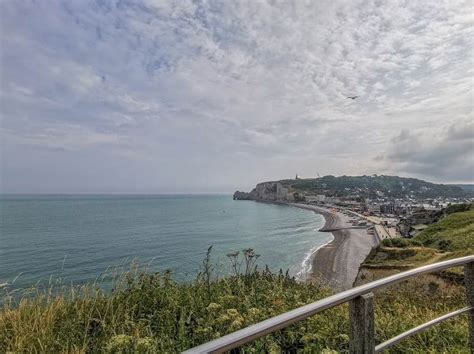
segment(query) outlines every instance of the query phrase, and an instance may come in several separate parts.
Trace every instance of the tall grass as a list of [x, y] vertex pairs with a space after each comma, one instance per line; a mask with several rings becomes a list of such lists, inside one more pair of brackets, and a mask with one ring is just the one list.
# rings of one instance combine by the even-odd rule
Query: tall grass
[[[113, 290], [107, 293], [94, 284], [54, 291], [38, 291], [36, 296], [7, 301], [0, 313], [0, 352], [178, 352], [319, 299], [330, 295], [331, 291], [325, 287], [299, 282], [283, 272], [273, 273], [268, 270], [257, 271], [255, 263], [256, 254], [246, 250], [241, 254], [228, 255], [232, 262], [233, 276], [219, 278], [214, 274], [209, 252], [197, 279], [189, 284], [176, 283], [169, 272], [157, 273], [135, 267], [115, 280]], [[376, 294], [376, 316], [377, 342], [382, 341], [425, 321], [463, 306], [465, 299], [462, 286], [441, 284], [428, 285], [422, 281], [413, 282]], [[244, 352], [328, 352], [332, 350], [348, 352], [348, 324], [347, 305], [342, 305], [263, 338], [243, 348]], [[406, 341], [395, 348], [393, 352], [467, 352], [467, 320], [461, 318]]]
[[453, 213], [436, 223], [432, 224], [414, 238], [416, 241], [420, 242], [425, 246], [435, 248], [444, 251], [455, 252], [457, 256], [468, 255], [474, 253], [474, 209], [469, 209], [471, 210], [461, 212]]

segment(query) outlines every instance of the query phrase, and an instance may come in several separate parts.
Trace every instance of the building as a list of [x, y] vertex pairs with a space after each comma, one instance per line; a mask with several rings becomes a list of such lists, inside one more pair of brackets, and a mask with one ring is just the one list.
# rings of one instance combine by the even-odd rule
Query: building
[[326, 196], [324, 195], [317, 195], [316, 198], [318, 202], [325, 202], [326, 198]]
[[390, 203], [386, 204], [382, 204], [380, 207], [380, 209], [381, 213], [386, 214], [394, 214], [395, 212], [395, 205]]
[[367, 212], [372, 213], [380, 213], [381, 210], [379, 205], [375, 204], [370, 204], [366, 205]]
[[319, 202], [318, 198], [316, 197], [318, 196], [310, 195], [305, 195], [305, 201], [310, 203], [314, 203]]

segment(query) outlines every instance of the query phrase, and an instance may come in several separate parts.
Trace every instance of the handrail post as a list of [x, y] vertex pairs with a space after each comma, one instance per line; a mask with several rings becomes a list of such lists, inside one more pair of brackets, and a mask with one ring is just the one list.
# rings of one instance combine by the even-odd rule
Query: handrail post
[[352, 354], [370, 354], [375, 353], [374, 317], [373, 293], [368, 293], [352, 299], [349, 304], [350, 335], [349, 352]]
[[474, 262], [469, 262], [464, 267], [465, 279], [465, 283], [467, 299], [467, 305], [471, 307], [471, 309], [469, 312], [469, 340], [470, 344], [471, 352], [474, 352]]

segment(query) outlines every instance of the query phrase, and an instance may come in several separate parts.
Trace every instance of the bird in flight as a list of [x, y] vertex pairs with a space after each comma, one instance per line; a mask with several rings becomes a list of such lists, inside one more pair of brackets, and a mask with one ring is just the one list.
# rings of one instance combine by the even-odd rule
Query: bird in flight
[[346, 98], [354, 100], [358, 98], [360, 96], [349, 96]]

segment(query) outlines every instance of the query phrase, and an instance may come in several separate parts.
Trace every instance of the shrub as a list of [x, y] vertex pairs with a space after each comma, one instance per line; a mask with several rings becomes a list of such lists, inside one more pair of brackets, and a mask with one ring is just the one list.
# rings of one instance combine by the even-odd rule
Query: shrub
[[404, 248], [410, 246], [411, 244], [410, 240], [403, 238], [393, 238], [392, 241], [392, 245], [395, 247]]
[[437, 244], [438, 247], [437, 248], [443, 251], [446, 251], [450, 249], [452, 244], [451, 240], [440, 240]]
[[137, 352], [142, 353], [152, 353], [156, 352], [155, 340], [147, 337], [143, 338], [139, 338], [129, 335], [122, 334], [111, 337], [104, 348], [105, 351], [111, 353], [133, 353]]
[[[135, 269], [116, 280], [114, 291], [107, 293], [90, 285], [54, 294], [38, 292], [36, 297], [23, 298], [18, 302], [7, 302], [0, 312], [0, 352], [113, 352], [117, 353], [148, 352], [160, 352], [175, 353], [203, 343], [252, 324], [330, 295], [332, 291], [319, 285], [300, 282], [282, 272], [275, 274], [267, 270], [259, 271], [254, 270], [219, 279], [211, 274], [201, 275], [193, 283], [180, 284], [173, 281], [170, 272], [161, 273], [145, 272]], [[433, 294], [424, 294], [421, 290], [423, 286], [406, 284], [400, 288], [376, 294], [376, 341], [381, 342], [407, 329], [440, 315], [464, 306], [465, 299], [463, 287], [442, 287], [435, 289], [437, 301], [431, 301]], [[243, 352], [348, 352], [348, 305], [340, 305], [275, 333], [266, 336], [244, 347]], [[441, 351], [462, 352], [467, 346], [467, 320], [462, 318], [397, 345], [396, 352], [426, 352]]]
[[462, 204], [456, 204], [448, 206], [445, 210], [445, 214], [448, 215], [455, 213], [468, 211], [472, 209], [474, 209], [474, 204], [470, 203], [466, 203]]
[[418, 241], [420, 240], [410, 239], [410, 242], [412, 246], [421, 247], [423, 246], [422, 242]]
[[382, 240], [382, 245], [386, 247], [395, 247], [404, 248], [413, 245], [412, 241], [411, 243], [411, 240], [403, 238], [393, 238], [389, 239], [386, 239]]

